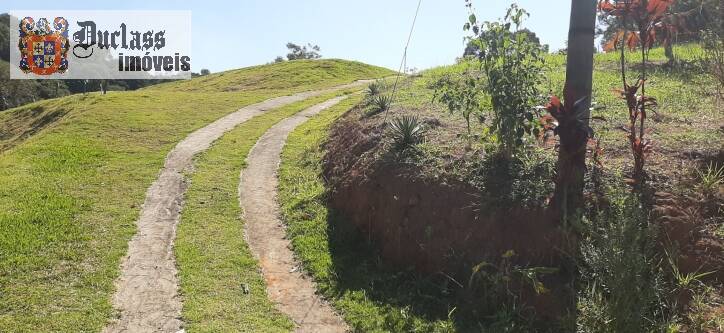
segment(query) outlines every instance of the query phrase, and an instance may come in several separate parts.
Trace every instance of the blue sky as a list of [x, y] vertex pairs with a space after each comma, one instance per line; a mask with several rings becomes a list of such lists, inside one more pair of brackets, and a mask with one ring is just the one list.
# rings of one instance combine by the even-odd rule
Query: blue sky
[[[320, 45], [324, 58], [339, 58], [355, 60], [394, 69], [398, 67], [418, 0], [363, 0], [351, 1], [329, 0], [235, 0], [173, 1], [149, 0], [126, 0], [114, 1], [80, 0], [52, 2], [30, 2], [26, 0], [2, 0], [0, 12], [28, 9], [101, 10], [123, 9], [127, 10], [162, 9], [192, 10], [192, 61], [194, 72], [206, 67], [214, 72], [266, 63], [286, 53], [285, 43], [289, 41], [300, 43], [311, 42]], [[464, 47], [462, 26], [469, 16], [462, 0], [423, 0], [408, 54], [408, 66], [423, 69], [451, 63], [461, 54]], [[516, 2], [530, 12], [531, 16], [525, 26], [537, 33], [542, 42], [550, 45], [552, 50], [564, 47], [567, 34], [570, 6], [570, 0], [520, 0]], [[501, 17], [512, 0], [473, 0], [478, 20], [493, 20]]]

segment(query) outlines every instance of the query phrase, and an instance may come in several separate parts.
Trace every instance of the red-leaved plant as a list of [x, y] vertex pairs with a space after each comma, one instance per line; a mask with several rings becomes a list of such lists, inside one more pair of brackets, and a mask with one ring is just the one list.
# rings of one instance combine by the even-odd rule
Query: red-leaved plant
[[[664, 36], [662, 43], [670, 43], [670, 37], [677, 27], [669, 23], [667, 11], [675, 0], [599, 0], [599, 11], [605, 14], [617, 17], [621, 23], [621, 30], [616, 33], [613, 38], [605, 43], [604, 51], [621, 50], [620, 60], [623, 89], [616, 90], [626, 102], [629, 112], [629, 139], [634, 159], [633, 181], [638, 185], [644, 180], [644, 166], [646, 157], [651, 150], [651, 142], [645, 138], [646, 131], [645, 122], [647, 115], [647, 110], [653, 110], [658, 104], [654, 97], [646, 96], [646, 89], [648, 52], [653, 47], [657, 40], [657, 35]], [[642, 59], [641, 75], [634, 84], [629, 84], [626, 75], [625, 47], [633, 50], [640, 47]], [[633, 31], [628, 31], [626, 26], [632, 26]]]

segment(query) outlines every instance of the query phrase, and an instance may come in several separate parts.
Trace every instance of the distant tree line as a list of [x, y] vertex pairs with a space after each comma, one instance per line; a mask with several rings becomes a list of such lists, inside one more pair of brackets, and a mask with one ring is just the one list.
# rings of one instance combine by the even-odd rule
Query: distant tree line
[[83, 93], [93, 91], [128, 90], [134, 90], [162, 82], [163, 80], [79, 80], [9, 80], [9, 66], [15, 64], [10, 64], [9, 19], [9, 14], [0, 14], [0, 111], [44, 99], [59, 97], [77, 93]]

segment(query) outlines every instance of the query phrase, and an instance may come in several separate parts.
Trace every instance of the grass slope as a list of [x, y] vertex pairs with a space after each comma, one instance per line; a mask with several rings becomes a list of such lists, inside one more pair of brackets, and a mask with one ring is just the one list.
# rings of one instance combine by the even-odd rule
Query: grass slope
[[239, 173], [245, 165], [246, 156], [262, 134], [277, 122], [306, 108], [338, 95], [334, 93], [320, 96], [277, 109], [252, 119], [226, 134], [210, 149], [197, 157], [194, 164], [197, 171], [191, 176], [175, 244], [183, 297], [183, 317], [188, 332], [202, 332], [238, 331], [247, 332], [287, 332], [293, 328], [292, 322], [276, 310], [266, 296], [265, 284], [255, 260], [249, 250], [243, 235], [244, 222], [240, 220], [241, 212], [238, 197]]
[[[147, 188], [156, 176], [168, 151], [189, 133], [240, 107], [273, 97], [311, 89], [324, 88], [358, 79], [390, 75], [388, 70], [372, 67], [358, 71], [360, 65], [351, 62], [321, 60], [292, 62], [221, 73], [213, 77], [223, 81], [216, 85], [211, 77], [170, 83], [144, 90], [104, 95], [78, 95], [35, 103], [0, 114], [0, 141], [6, 150], [0, 152], [0, 282], [0, 331], [24, 332], [35, 331], [99, 331], [112, 314], [110, 297], [114, 289], [113, 280], [117, 277], [120, 258], [126, 253], [127, 243], [136, 230], [135, 223]], [[32, 114], [38, 110], [43, 114], [62, 113], [36, 131], [27, 131], [36, 121]], [[269, 72], [277, 73], [272, 80], [258, 79]], [[224, 87], [234, 84], [243, 88], [227, 92]], [[265, 81], [264, 87], [257, 87], [254, 80]], [[341, 70], [347, 62], [354, 70]]]

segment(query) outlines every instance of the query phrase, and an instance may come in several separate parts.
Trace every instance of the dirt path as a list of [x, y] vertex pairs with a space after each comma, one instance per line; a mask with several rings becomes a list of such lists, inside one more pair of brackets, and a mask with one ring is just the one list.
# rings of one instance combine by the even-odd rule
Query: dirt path
[[177, 272], [173, 250], [173, 244], [180, 212], [183, 205], [183, 197], [186, 187], [183, 172], [191, 166], [194, 155], [209, 148], [214, 141], [236, 126], [264, 112], [328, 92], [362, 85], [370, 81], [360, 81], [324, 90], [306, 92], [270, 99], [263, 102], [245, 107], [218, 120], [192, 133], [182, 141], [167, 155], [164, 166], [157, 179], [147, 191], [146, 198], [137, 223], [137, 232], [130, 242], [127, 256], [122, 260], [120, 277], [116, 281], [116, 292], [113, 297], [113, 305], [120, 313], [120, 317], [112, 322], [105, 328], [103, 332], [176, 332], [182, 330], [181, 310], [182, 302], [178, 293], [178, 283]]
[[272, 301], [276, 303], [279, 310], [289, 316], [297, 326], [296, 332], [320, 333], [325, 332], [343, 332], [349, 330], [344, 322], [317, 293], [313, 281], [301, 272], [291, 250], [291, 243], [287, 240], [284, 227], [279, 219], [279, 209], [276, 201], [278, 180], [277, 173], [282, 149], [290, 132], [313, 115], [340, 102], [345, 97], [338, 97], [307, 109], [274, 125], [261, 137], [247, 157], [247, 167], [242, 171], [239, 189], [240, 202], [244, 212], [246, 238], [251, 250], [259, 261], [267, 286], [267, 291]]

